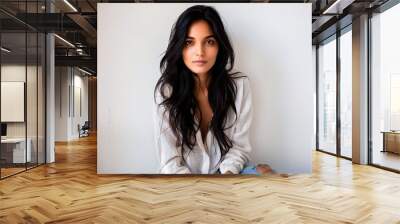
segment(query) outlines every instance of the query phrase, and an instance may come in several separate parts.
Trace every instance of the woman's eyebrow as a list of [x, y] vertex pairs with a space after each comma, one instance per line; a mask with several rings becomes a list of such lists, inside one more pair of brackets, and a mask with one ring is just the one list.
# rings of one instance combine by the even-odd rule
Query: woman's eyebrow
[[[208, 36], [207, 36], [203, 39], [207, 39], [213, 37], [211, 38], [215, 38], [215, 36], [214, 35], [210, 35]], [[185, 38], [187, 39], [196, 39], [193, 37], [188, 36], [188, 37]]]

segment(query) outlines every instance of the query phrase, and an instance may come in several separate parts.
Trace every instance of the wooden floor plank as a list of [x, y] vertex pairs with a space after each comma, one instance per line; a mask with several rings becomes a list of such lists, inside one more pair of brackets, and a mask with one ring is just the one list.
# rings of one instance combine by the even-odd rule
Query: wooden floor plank
[[313, 152], [313, 173], [285, 177], [275, 174], [261, 177], [233, 175], [223, 176], [166, 176], [130, 175], [97, 175], [96, 158], [96, 137], [92, 136], [78, 141], [56, 144], [56, 163], [42, 166], [0, 181], [0, 223], [212, 223], [400, 223], [400, 175], [373, 167], [353, 164], [349, 161], [318, 152]]

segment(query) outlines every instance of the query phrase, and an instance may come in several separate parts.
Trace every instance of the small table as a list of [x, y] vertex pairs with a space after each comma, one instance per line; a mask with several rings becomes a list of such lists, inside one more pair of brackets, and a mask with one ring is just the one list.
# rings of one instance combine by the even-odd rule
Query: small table
[[14, 163], [20, 163], [31, 162], [31, 145], [32, 143], [30, 138], [26, 138], [27, 142], [26, 153], [25, 155], [25, 138], [7, 138], [5, 139], [1, 139], [2, 149], [1, 156], [7, 161], [5, 162]]
[[384, 131], [380, 133], [383, 133], [383, 148], [382, 152], [390, 152], [398, 154], [400, 154], [400, 131]]

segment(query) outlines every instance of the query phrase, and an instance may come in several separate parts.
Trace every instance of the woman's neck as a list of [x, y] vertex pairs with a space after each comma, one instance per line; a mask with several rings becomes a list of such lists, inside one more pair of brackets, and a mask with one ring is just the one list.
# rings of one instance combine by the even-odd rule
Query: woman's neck
[[196, 86], [198, 90], [202, 91], [206, 91], [208, 89], [209, 79], [209, 75], [207, 74], [197, 74], [195, 77], [196, 82]]

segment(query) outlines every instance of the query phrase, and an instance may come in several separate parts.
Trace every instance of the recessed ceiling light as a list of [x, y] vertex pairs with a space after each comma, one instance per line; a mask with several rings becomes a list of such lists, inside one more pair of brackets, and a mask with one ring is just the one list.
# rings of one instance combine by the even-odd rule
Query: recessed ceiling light
[[69, 2], [67, 1], [69, 0], [64, 0], [64, 1], [73, 11], [78, 12], [78, 10]]
[[[338, 4], [342, 2], [340, 1], [347, 2], [342, 0], [341, 0], [337, 0], [332, 4], [328, 7], [328, 8], [324, 10], [322, 14], [326, 14], [331, 13], [340, 14], [340, 13], [336, 11], [340, 10], [338, 8], [338, 6], [341, 6]], [[348, 0], [347, 0], [348, 3], [350, 1]], [[351, 1], [353, 0], [350, 0]]]
[[345, 9], [349, 6], [354, 2], [357, 0], [336, 0], [329, 6], [328, 7], [328, 8], [324, 10], [322, 14], [326, 15], [329, 14], [342, 14], [344, 10]]
[[60, 36], [56, 34], [53, 35], [68, 45], [74, 48], [75, 48], [75, 45], [74, 45], [70, 42]]
[[79, 70], [84, 73], [89, 75], [92, 76], [92, 74], [87, 71], [82, 69], [78, 67], [78, 71]]
[[10, 53], [12, 51], [4, 47], [1, 47], [1, 51], [3, 51], [7, 53]]

